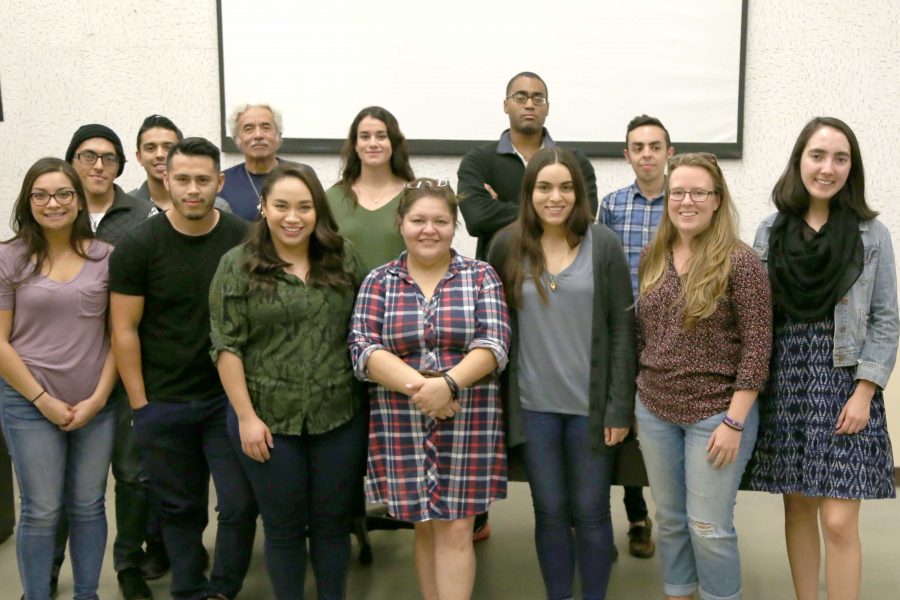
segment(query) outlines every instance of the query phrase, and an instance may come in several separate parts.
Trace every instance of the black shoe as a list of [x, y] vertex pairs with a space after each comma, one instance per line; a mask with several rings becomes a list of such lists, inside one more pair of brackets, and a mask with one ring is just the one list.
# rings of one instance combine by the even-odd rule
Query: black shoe
[[635, 525], [631, 526], [628, 532], [629, 542], [629, 551], [633, 556], [646, 559], [652, 557], [655, 552], [655, 544], [651, 536], [652, 530], [652, 522], [649, 516], [645, 520], [643, 525]]
[[144, 561], [140, 569], [145, 580], [154, 580], [162, 577], [170, 570], [170, 562], [163, 542], [152, 542], [147, 544]]
[[117, 575], [120, 590], [125, 600], [152, 600], [153, 596], [151, 590], [147, 585], [139, 568], [129, 568], [120, 571]]

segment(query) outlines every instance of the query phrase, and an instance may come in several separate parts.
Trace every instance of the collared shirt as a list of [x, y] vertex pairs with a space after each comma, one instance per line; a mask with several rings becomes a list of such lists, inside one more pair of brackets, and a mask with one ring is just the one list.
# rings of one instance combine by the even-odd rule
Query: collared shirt
[[95, 228], [95, 236], [100, 239], [115, 246], [122, 237], [129, 231], [145, 221], [156, 213], [152, 203], [126, 194], [122, 188], [114, 184], [115, 195], [113, 203], [100, 217]]
[[[510, 129], [508, 129], [503, 132], [497, 145], [497, 154], [513, 154], [519, 158], [526, 167], [528, 162], [525, 158], [513, 144], [511, 140]], [[556, 145], [546, 128], [544, 127], [540, 149], [555, 147]]]
[[[243, 265], [248, 255], [246, 245], [240, 245], [224, 255], [210, 288], [210, 303], [212, 354], [214, 362], [222, 351], [230, 352], [242, 359], [247, 387], [255, 413], [276, 434], [292, 435], [325, 433], [349, 421], [361, 406], [364, 394], [354, 377], [346, 340], [355, 297], [354, 291], [309, 286], [294, 275], [281, 271], [275, 274], [275, 285], [272, 291], [249, 290], [250, 277]], [[362, 277], [362, 269], [358, 256], [350, 244], [345, 242], [345, 267], [355, 276], [357, 283]]]
[[406, 251], [395, 260], [371, 272], [360, 289], [351, 327], [350, 344], [357, 377], [367, 380], [367, 364], [369, 356], [376, 350], [385, 349], [400, 357], [416, 370], [442, 372], [449, 370], [461, 361], [474, 348], [488, 348], [494, 355], [500, 372], [506, 367], [510, 331], [507, 310], [499, 277], [493, 267], [483, 262], [462, 257], [452, 249], [452, 258], [446, 274], [430, 299], [426, 299], [408, 271]]
[[[499, 384], [495, 376], [461, 389], [457, 400], [463, 408], [453, 419], [439, 420], [421, 414], [406, 394], [371, 385], [370, 424], [367, 489], [370, 500], [388, 504], [391, 515], [403, 520], [456, 519], [486, 511], [492, 501], [506, 496], [505, 444]], [[492, 352], [501, 371], [507, 364], [510, 329], [500, 278], [489, 264], [459, 256], [453, 250], [449, 268], [428, 300], [409, 274], [406, 251], [397, 259], [370, 272], [359, 291], [348, 340], [357, 377], [367, 379], [367, 361], [376, 350], [389, 351], [415, 370], [444, 372], [460, 363], [471, 350], [482, 347]]]
[[648, 198], [642, 194], [636, 182], [628, 186], [605, 196], [601, 202], [598, 217], [598, 221], [612, 229], [622, 242], [630, 267], [634, 297], [639, 295], [638, 279], [638, 269], [641, 253], [644, 247], [651, 242], [662, 217], [664, 206], [664, 192], [653, 198]]
[[[486, 257], [488, 244], [495, 233], [515, 220], [519, 215], [520, 197], [525, 166], [523, 158], [512, 145], [508, 129], [501, 136], [499, 142], [489, 142], [473, 149], [465, 155], [458, 170], [458, 192], [461, 197], [460, 208], [466, 228], [470, 235], [478, 238], [476, 258], [482, 260]], [[593, 214], [598, 208], [595, 170], [587, 157], [577, 150], [573, 150], [585, 180], [586, 191]], [[543, 134], [543, 148], [556, 145], [545, 128]], [[486, 192], [485, 183], [492, 188], [497, 197]]]

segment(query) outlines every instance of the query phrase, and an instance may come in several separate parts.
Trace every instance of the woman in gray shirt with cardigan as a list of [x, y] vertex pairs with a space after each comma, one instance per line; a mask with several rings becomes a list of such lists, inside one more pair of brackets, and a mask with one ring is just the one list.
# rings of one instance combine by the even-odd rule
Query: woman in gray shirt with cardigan
[[609, 500], [616, 445], [623, 440], [631, 427], [634, 396], [635, 360], [633, 337], [633, 301], [628, 264], [616, 235], [603, 225], [593, 225], [585, 185], [577, 160], [566, 150], [548, 147], [532, 157], [525, 171], [519, 219], [497, 235], [489, 250], [489, 261], [501, 272], [513, 318], [513, 340], [504, 385], [510, 447], [524, 442], [525, 464], [532, 493], [536, 523], [535, 540], [548, 600], [573, 598], [574, 564], [578, 563], [585, 600], [605, 598], [614, 553]]

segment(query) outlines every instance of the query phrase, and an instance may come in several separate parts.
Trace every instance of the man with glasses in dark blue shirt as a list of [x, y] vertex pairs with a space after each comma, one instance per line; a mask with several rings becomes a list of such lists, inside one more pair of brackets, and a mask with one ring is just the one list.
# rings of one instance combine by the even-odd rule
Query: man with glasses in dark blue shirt
[[[509, 119], [509, 128], [502, 133], [499, 141], [479, 146], [465, 155], [458, 170], [458, 193], [462, 198], [460, 207], [468, 233], [477, 239], [476, 259], [485, 260], [488, 246], [495, 233], [518, 217], [523, 176], [528, 160], [541, 149], [556, 145], [543, 125], [550, 110], [547, 85], [539, 75], [527, 71], [516, 74], [507, 84], [503, 108]], [[582, 170], [593, 214], [597, 209], [597, 198], [595, 172], [589, 160], [581, 152], [573, 151]], [[483, 540], [491, 534], [487, 522], [487, 513], [475, 518], [475, 541]]]
[[[478, 239], [476, 258], [484, 260], [489, 242], [497, 231], [515, 220], [518, 215], [522, 180], [527, 162], [538, 150], [556, 145], [544, 125], [550, 107], [546, 83], [534, 72], [521, 72], [513, 77], [507, 85], [503, 108], [509, 119], [509, 128], [502, 133], [499, 141], [479, 146], [465, 155], [458, 170], [458, 193], [463, 197], [460, 206], [468, 233]], [[594, 169], [587, 157], [575, 150], [583, 174], [593, 213], [597, 211], [597, 193]]]

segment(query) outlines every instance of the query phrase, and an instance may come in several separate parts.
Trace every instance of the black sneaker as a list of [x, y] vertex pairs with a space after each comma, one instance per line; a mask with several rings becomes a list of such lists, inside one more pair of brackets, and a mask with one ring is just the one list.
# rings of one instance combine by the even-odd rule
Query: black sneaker
[[629, 542], [629, 551], [633, 556], [646, 559], [652, 557], [655, 552], [655, 544], [652, 538], [652, 521], [648, 515], [643, 525], [635, 525], [631, 526], [628, 532]]
[[160, 540], [156, 542], [148, 542], [145, 553], [145, 558], [140, 570], [145, 580], [154, 580], [162, 577], [170, 570], [170, 561], [164, 545]]
[[117, 577], [122, 595], [125, 600], [152, 600], [153, 596], [151, 590], [147, 585], [142, 574], [141, 569], [137, 568], [129, 568], [118, 572]]

